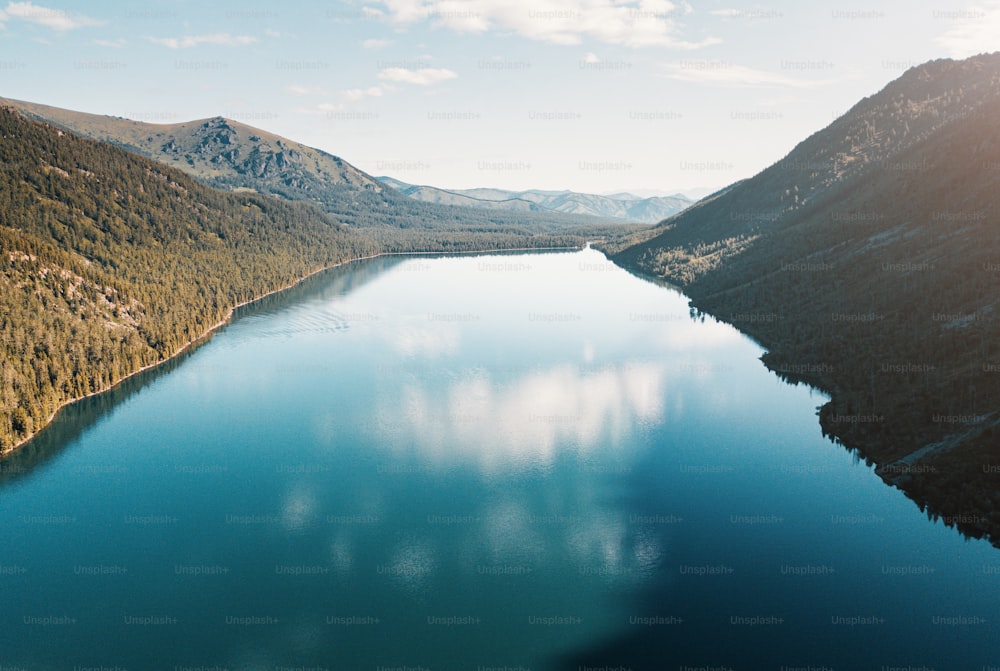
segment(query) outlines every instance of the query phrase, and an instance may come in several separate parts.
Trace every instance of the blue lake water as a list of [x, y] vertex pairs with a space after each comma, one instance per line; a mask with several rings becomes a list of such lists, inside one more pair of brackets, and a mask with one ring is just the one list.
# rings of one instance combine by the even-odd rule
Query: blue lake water
[[624, 668], [829, 669], [977, 669], [1000, 665], [1000, 554], [927, 518], [915, 505], [821, 435], [816, 415], [822, 394], [782, 383], [758, 361], [762, 349], [727, 324], [691, 319], [684, 295], [625, 273], [591, 250], [569, 253], [377, 259], [336, 269], [240, 312], [236, 320], [180, 361], [67, 410], [48, 431], [0, 467], [0, 669], [369, 669], [373, 671]]

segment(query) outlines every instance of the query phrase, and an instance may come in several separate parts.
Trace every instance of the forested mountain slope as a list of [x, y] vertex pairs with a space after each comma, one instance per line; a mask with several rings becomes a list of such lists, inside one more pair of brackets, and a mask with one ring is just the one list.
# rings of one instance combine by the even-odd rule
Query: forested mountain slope
[[966, 533], [1000, 540], [1000, 359], [1000, 63], [998, 53], [960, 61], [936, 60], [911, 70], [796, 147], [787, 157], [756, 176], [705, 200], [628, 244], [609, 249], [620, 263], [682, 284], [695, 306], [741, 328], [770, 349], [764, 362], [789, 379], [809, 382], [833, 393], [820, 415], [823, 429], [876, 464], [880, 476]]
[[255, 194], [231, 194], [209, 189], [184, 174], [108, 145], [85, 140], [47, 125], [26, 120], [10, 109], [0, 109], [0, 390], [0, 449], [8, 449], [44, 425], [54, 410], [68, 400], [108, 388], [125, 375], [165, 359], [226, 317], [233, 306], [287, 285], [322, 267], [377, 251], [377, 247], [308, 205], [282, 202]]

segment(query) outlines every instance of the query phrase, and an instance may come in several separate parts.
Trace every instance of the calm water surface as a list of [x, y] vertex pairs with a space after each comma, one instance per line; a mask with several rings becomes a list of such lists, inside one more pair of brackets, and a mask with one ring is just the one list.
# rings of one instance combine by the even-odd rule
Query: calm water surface
[[618, 270], [593, 250], [571, 253], [373, 260], [330, 272], [252, 308], [179, 364], [69, 411], [21, 455], [0, 465], [0, 669], [299, 669], [442, 670], [640, 668], [976, 669], [1000, 665], [1000, 554], [934, 522], [841, 449], [822, 439], [815, 414], [824, 397], [780, 382], [757, 361], [762, 349], [727, 325], [691, 320], [684, 296]]

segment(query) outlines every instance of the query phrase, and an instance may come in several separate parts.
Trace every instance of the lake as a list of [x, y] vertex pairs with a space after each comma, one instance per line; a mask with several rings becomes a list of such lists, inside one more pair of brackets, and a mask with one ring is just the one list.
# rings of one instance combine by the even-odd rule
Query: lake
[[624, 272], [590, 249], [576, 252], [376, 259], [334, 269], [240, 311], [233, 322], [181, 359], [68, 409], [31, 444], [0, 465], [0, 669], [368, 669], [378, 671], [614, 669], [975, 669], [1000, 666], [1000, 553], [934, 521], [845, 450], [822, 438], [816, 414], [823, 394], [781, 382], [760, 363], [761, 348], [729, 325], [691, 316], [683, 294]]

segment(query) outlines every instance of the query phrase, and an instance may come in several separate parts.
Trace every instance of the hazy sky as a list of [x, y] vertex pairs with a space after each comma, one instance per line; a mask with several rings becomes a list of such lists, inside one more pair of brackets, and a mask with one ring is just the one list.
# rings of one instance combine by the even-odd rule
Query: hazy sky
[[785, 155], [795, 144], [915, 64], [940, 57], [962, 57], [1000, 48], [1000, 0], [768, 2], [633, 0], [376, 0], [352, 2], [145, 2], [49, 0], [40, 3], [0, 1], [0, 96], [165, 124], [221, 114], [337, 154], [369, 173], [444, 187], [564, 188], [602, 193], [622, 190], [672, 192], [722, 186], [753, 174]]

